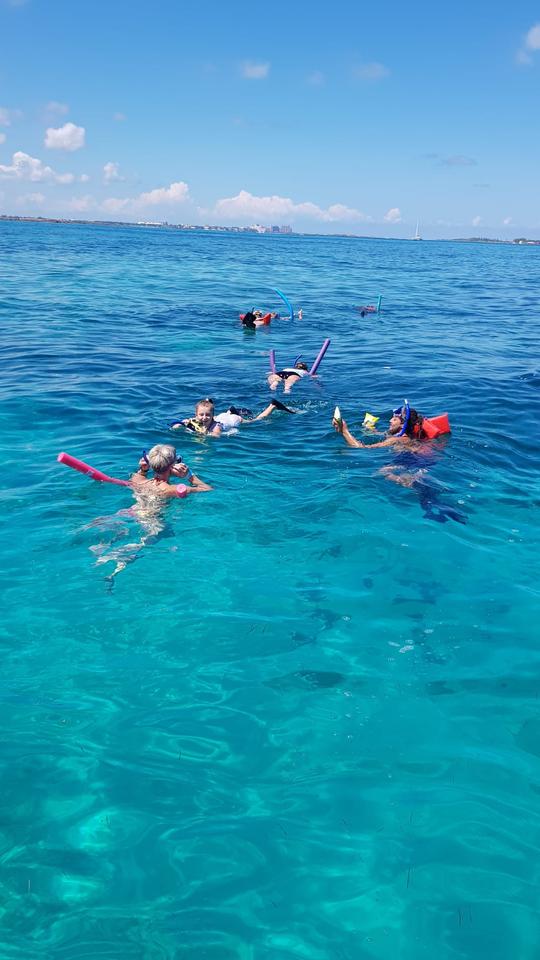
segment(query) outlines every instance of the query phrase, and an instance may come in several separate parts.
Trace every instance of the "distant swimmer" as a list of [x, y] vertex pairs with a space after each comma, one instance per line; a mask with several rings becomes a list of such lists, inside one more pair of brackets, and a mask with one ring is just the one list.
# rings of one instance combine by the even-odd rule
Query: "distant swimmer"
[[276, 318], [279, 314], [268, 312], [265, 314], [260, 310], [253, 310], [252, 310], [240, 315], [240, 319], [244, 327], [248, 329], [255, 329], [264, 326], [269, 326], [272, 320]]
[[268, 375], [267, 381], [271, 389], [275, 389], [281, 384], [283, 384], [284, 393], [289, 393], [294, 385], [299, 380], [309, 375], [309, 369], [306, 363], [300, 361], [296, 361], [292, 367], [286, 367], [278, 371], [272, 372]]
[[243, 424], [251, 423], [270, 417], [275, 410], [280, 410], [292, 414], [296, 412], [278, 400], [274, 400], [257, 415], [253, 415], [248, 409], [232, 406], [225, 412], [216, 414], [213, 400], [206, 398], [197, 403], [193, 417], [171, 422], [171, 429], [178, 429], [183, 427], [195, 433], [211, 436], [220, 436], [235, 430]]

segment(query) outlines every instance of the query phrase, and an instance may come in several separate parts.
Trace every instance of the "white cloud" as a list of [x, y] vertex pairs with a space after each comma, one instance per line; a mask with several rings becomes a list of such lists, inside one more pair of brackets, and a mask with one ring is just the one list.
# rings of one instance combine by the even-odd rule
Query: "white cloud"
[[18, 196], [18, 202], [28, 205], [43, 206], [46, 200], [45, 195], [39, 192], [34, 192], [29, 194]]
[[534, 61], [531, 55], [531, 51], [534, 53], [540, 50], [540, 23], [536, 23], [530, 28], [525, 36], [523, 45], [518, 51], [516, 55], [517, 62], [521, 64], [530, 64]]
[[4, 179], [25, 180], [33, 182], [52, 182], [62, 184], [68, 184], [74, 182], [75, 178], [74, 174], [70, 173], [60, 174], [54, 171], [51, 167], [44, 165], [42, 161], [27, 154], [21, 151], [18, 151], [13, 154], [11, 165], [4, 165], [0, 164], [0, 178]]
[[472, 220], [472, 225], [476, 227], [480, 225], [482, 221], [481, 217], [477, 215]]
[[384, 64], [377, 62], [368, 62], [354, 67], [352, 71], [354, 77], [362, 80], [371, 81], [377, 81], [389, 76], [390, 70]]
[[81, 183], [85, 183], [89, 181], [90, 180], [90, 176], [87, 174], [84, 173], [80, 175], [79, 180]]
[[326, 222], [353, 221], [366, 220], [371, 219], [359, 211], [340, 204], [334, 204], [325, 209], [311, 202], [296, 202], [291, 199], [274, 195], [263, 197], [255, 196], [242, 189], [237, 196], [219, 200], [215, 207], [214, 213], [223, 218], [240, 219], [259, 219], [272, 220], [289, 217], [303, 217]]
[[50, 149], [58, 149], [72, 152], [81, 148], [85, 145], [85, 128], [69, 122], [58, 128], [47, 128], [44, 142], [46, 147]]
[[19, 110], [15, 110], [4, 107], [0, 107], [0, 126], [10, 126], [13, 120], [20, 118], [22, 114]]
[[104, 164], [103, 171], [103, 178], [105, 183], [109, 183], [115, 181], [121, 181], [125, 179], [120, 175], [119, 170], [119, 164], [111, 161]]
[[503, 225], [507, 226], [512, 225], [512, 217], [507, 217], [503, 219]]
[[110, 212], [129, 211], [138, 211], [146, 208], [171, 204], [183, 203], [189, 199], [189, 188], [185, 182], [175, 182], [164, 188], [157, 188], [151, 191], [142, 193], [135, 197], [119, 198], [109, 198], [102, 203], [102, 208]]
[[322, 86], [325, 82], [325, 74], [318, 70], [313, 70], [307, 77], [307, 83], [313, 86]]
[[6, 134], [4, 133], [0, 133], [0, 144], [4, 143], [6, 140]]
[[397, 224], [402, 222], [402, 218], [401, 213], [399, 208], [395, 207], [396, 208], [390, 208], [384, 216], [384, 220], [390, 223]]
[[270, 63], [266, 62], [258, 63], [250, 61], [246, 61], [241, 64], [241, 73], [244, 78], [249, 79], [266, 79], [270, 70]]
[[525, 39], [525, 46], [529, 49], [535, 51], [540, 49], [540, 23], [538, 23], [529, 29]]
[[126, 120], [127, 118], [125, 114], [121, 112], [115, 112], [113, 115], [113, 119], [118, 122], [122, 122]]
[[46, 111], [48, 114], [59, 115], [59, 116], [66, 115], [69, 111], [69, 106], [64, 103], [56, 101], [49, 101], [46, 106]]

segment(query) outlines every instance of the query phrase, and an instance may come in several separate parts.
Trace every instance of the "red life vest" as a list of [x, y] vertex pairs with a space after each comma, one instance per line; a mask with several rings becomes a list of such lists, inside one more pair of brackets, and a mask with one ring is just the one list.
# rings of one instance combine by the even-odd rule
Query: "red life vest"
[[424, 417], [421, 426], [417, 425], [415, 428], [415, 433], [418, 432], [423, 431], [426, 439], [433, 439], [444, 434], [450, 433], [451, 429], [449, 421], [448, 414], [445, 413], [434, 417]]

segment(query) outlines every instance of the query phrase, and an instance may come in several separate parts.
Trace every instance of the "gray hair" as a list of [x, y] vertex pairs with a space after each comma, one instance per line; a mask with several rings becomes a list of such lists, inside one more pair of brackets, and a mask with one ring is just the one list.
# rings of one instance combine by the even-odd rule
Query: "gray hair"
[[148, 461], [150, 466], [155, 473], [162, 473], [174, 465], [176, 461], [176, 451], [175, 447], [169, 444], [158, 444], [151, 448], [148, 454]]

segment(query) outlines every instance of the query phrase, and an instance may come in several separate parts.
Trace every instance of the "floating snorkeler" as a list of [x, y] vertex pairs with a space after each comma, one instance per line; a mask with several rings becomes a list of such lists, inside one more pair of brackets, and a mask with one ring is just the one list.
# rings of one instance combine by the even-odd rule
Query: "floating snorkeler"
[[289, 393], [294, 385], [301, 379], [307, 376], [314, 376], [327, 351], [331, 341], [328, 337], [323, 343], [321, 348], [316, 358], [311, 367], [301, 360], [301, 355], [296, 358], [291, 366], [282, 368], [279, 371], [276, 367], [276, 357], [274, 349], [270, 351], [270, 372], [267, 378], [267, 382], [272, 390], [276, 389], [282, 382], [285, 393]]
[[232, 406], [226, 411], [216, 415], [213, 399], [206, 398], [197, 403], [193, 417], [182, 420], [174, 421], [170, 424], [171, 429], [178, 429], [183, 427], [195, 433], [211, 436], [219, 436], [236, 430], [241, 424], [252, 423], [264, 419], [272, 415], [276, 409], [292, 414], [296, 412], [278, 400], [273, 400], [257, 416], [246, 408], [239, 408]]
[[269, 326], [272, 320], [278, 317], [277, 313], [268, 312], [264, 314], [261, 310], [256, 310], [252, 308], [252, 310], [240, 315], [240, 319], [244, 327], [248, 329], [255, 329], [264, 326]]
[[[405, 400], [404, 405], [393, 410], [386, 436], [384, 440], [373, 443], [364, 443], [352, 435], [345, 420], [341, 417], [340, 408], [336, 408], [332, 421], [335, 430], [342, 435], [347, 444], [352, 447], [373, 448], [396, 445], [407, 446], [416, 446], [419, 441], [432, 439], [451, 432], [447, 414], [429, 418], [424, 417], [413, 408]], [[373, 426], [379, 419], [367, 414]]]
[[[399, 462], [399, 456], [393, 466], [383, 467], [380, 472], [386, 479], [408, 488], [416, 490], [425, 518], [443, 523], [450, 519], [465, 524], [467, 520], [466, 516], [457, 509], [439, 502], [440, 488], [427, 478], [425, 468], [410, 470], [414, 464], [414, 454], [422, 455], [422, 442], [450, 433], [450, 426], [447, 414], [429, 418], [422, 416], [405, 401], [403, 405], [393, 410], [385, 440], [365, 444], [352, 435], [337, 406], [332, 421], [335, 430], [342, 435], [348, 445], [357, 448], [397, 447], [403, 450], [403, 458], [406, 462]], [[372, 428], [377, 419], [370, 415], [365, 415], [370, 418], [367, 424], [368, 429]]]

